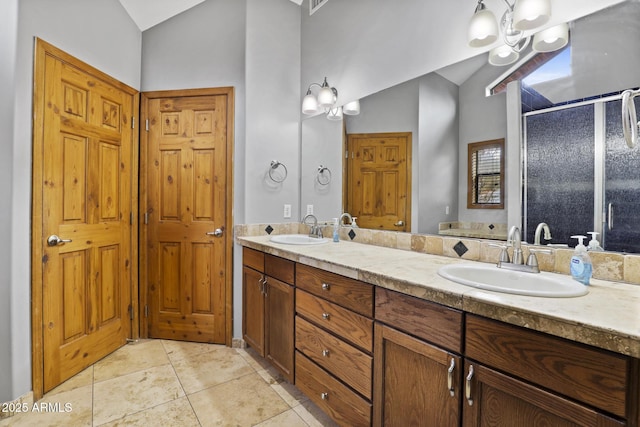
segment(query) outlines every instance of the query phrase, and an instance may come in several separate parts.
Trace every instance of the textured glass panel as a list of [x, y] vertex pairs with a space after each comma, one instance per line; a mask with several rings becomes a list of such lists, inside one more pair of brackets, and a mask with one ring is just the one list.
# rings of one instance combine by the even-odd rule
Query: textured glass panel
[[594, 209], [594, 112], [593, 105], [587, 105], [533, 115], [526, 118], [526, 186], [525, 234], [527, 242], [533, 242], [535, 229], [538, 223], [545, 222], [550, 226], [553, 240], [549, 243], [575, 245], [570, 236], [576, 234], [584, 234], [593, 229]]
[[[621, 100], [606, 103], [605, 178], [605, 204], [606, 222], [604, 227], [603, 246], [606, 250], [640, 253], [640, 146], [636, 145], [633, 149], [628, 148], [624, 140], [621, 123]], [[640, 98], [635, 98], [636, 109], [640, 112]]]

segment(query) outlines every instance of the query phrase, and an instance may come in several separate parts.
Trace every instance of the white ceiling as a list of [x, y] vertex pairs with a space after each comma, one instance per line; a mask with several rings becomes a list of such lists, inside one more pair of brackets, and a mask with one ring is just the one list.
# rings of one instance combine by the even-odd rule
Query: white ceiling
[[[164, 21], [201, 3], [206, 0], [182, 0], [178, 1], [174, 0], [119, 0], [122, 5], [142, 32]], [[304, 0], [290, 0], [300, 6]]]

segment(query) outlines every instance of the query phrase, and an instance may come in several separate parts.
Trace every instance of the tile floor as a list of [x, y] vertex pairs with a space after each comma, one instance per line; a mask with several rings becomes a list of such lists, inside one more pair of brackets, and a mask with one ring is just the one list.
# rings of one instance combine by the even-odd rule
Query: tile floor
[[282, 379], [278, 372], [250, 349], [234, 349], [218, 345], [159, 340], [143, 340], [125, 346], [78, 374], [44, 396], [40, 402], [51, 403], [50, 407], [61, 408], [59, 412], [28, 412], [0, 421], [0, 426], [146, 426], [169, 426], [174, 427], [207, 426], [275, 426], [282, 427], [331, 426], [336, 425], [296, 388]]

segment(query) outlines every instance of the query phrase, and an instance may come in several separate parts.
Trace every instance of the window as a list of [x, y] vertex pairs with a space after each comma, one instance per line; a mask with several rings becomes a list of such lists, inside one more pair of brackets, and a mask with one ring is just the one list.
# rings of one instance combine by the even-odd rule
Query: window
[[468, 178], [467, 201], [467, 208], [472, 209], [504, 209], [504, 139], [492, 140], [468, 144]]

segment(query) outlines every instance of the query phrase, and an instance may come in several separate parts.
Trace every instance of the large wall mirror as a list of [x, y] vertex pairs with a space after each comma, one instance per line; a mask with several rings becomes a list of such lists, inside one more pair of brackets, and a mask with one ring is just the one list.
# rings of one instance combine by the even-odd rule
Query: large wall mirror
[[[411, 209], [411, 233], [442, 234], [442, 223], [484, 224], [505, 231], [507, 222], [519, 224], [526, 232], [526, 241], [533, 242], [533, 222], [547, 222], [544, 208], [534, 215], [527, 215], [527, 197], [533, 196], [532, 188], [527, 188], [526, 151], [527, 131], [535, 131], [537, 122], [543, 121], [542, 108], [562, 110], [561, 104], [578, 100], [595, 111], [593, 144], [607, 144], [606, 140], [617, 137], [606, 134], [618, 132], [600, 124], [610, 116], [619, 115], [617, 96], [621, 90], [640, 87], [640, 1], [629, 0], [570, 23], [570, 45], [547, 66], [515, 89], [490, 96], [485, 95], [487, 87], [510, 74], [523, 63], [502, 67], [490, 66], [484, 54], [360, 99], [361, 115], [348, 117], [342, 122], [332, 122], [321, 116], [305, 119], [302, 126], [302, 160], [301, 211], [303, 215], [311, 208], [320, 220], [331, 220], [343, 211], [345, 140], [345, 134], [399, 132], [412, 132]], [[506, 201], [504, 209], [467, 209], [467, 147], [469, 143], [506, 138], [505, 152], [512, 158], [513, 153], [524, 161], [506, 166]], [[595, 174], [609, 174], [618, 178], [609, 187], [640, 185], [640, 175], [634, 176], [632, 170], [640, 170], [640, 147], [625, 152], [610, 148], [609, 161], [605, 151], [577, 169], [595, 169]], [[585, 223], [579, 234], [594, 230], [606, 234], [609, 220], [603, 186], [596, 184], [591, 197], [596, 199], [586, 212], [560, 206], [562, 199], [552, 208]], [[567, 131], [585, 127], [565, 118], [560, 125], [566, 132], [529, 136], [544, 140], [543, 152], [566, 153]], [[330, 185], [319, 185], [316, 178], [320, 165], [331, 168]], [[605, 238], [605, 249], [627, 252], [640, 252], [640, 248], [623, 245], [607, 247]], [[564, 191], [581, 190], [583, 184], [566, 179]], [[618, 215], [620, 220], [625, 216], [640, 217], [639, 211], [631, 209]], [[553, 163], [541, 166], [540, 173], [552, 176]], [[566, 244], [565, 238], [558, 233], [550, 243]], [[633, 234], [633, 225], [627, 225], [618, 233]], [[509, 138], [514, 125], [522, 138]], [[619, 163], [626, 163], [625, 169], [612, 167]], [[516, 217], [519, 221], [511, 221], [515, 210], [520, 210]], [[608, 166], [599, 168], [598, 164], [607, 162]], [[538, 94], [544, 99], [542, 106]]]

